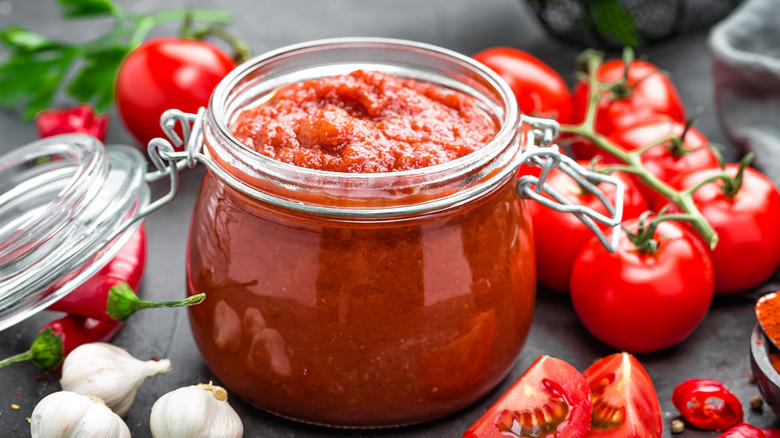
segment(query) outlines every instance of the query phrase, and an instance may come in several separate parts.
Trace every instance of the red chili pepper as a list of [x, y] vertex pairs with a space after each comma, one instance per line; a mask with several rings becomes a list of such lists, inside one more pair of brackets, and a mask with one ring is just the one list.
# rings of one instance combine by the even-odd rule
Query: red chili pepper
[[762, 429], [753, 426], [747, 423], [740, 423], [726, 431], [726, 432], [717, 438], [767, 438], [767, 436]]
[[140, 283], [146, 263], [146, 233], [143, 224], [113, 259], [94, 275], [78, 288], [50, 306], [49, 310], [59, 311], [75, 314], [108, 322], [123, 321], [136, 311], [145, 308], [170, 307], [186, 306], [201, 303], [205, 297], [202, 293], [180, 301], [158, 302], [141, 301], [133, 291]]
[[104, 143], [109, 121], [109, 115], [97, 115], [91, 105], [87, 104], [82, 104], [70, 108], [62, 109], [51, 109], [43, 111], [36, 116], [35, 120], [39, 135], [42, 138], [48, 137], [60, 134], [75, 133], [82, 133], [92, 135]]
[[689, 423], [698, 428], [709, 429], [726, 430], [742, 422], [743, 416], [743, 408], [737, 397], [727, 389], [725, 385], [715, 380], [707, 379], [689, 379], [675, 388], [672, 397], [672, 401], [675, 406]]
[[107, 322], [75, 315], [68, 315], [64, 317], [50, 322], [43, 327], [34, 340], [29, 350], [25, 352], [0, 361], [0, 368], [4, 367], [13, 363], [30, 360], [36, 367], [46, 372], [56, 370], [64, 359], [72, 350], [81, 345], [93, 342], [104, 342], [110, 340], [123, 324], [119, 322]]
[[118, 320], [106, 314], [106, 303], [110, 288], [123, 282], [127, 283], [134, 290], [138, 288], [145, 269], [147, 252], [147, 240], [145, 228], [143, 224], [131, 237], [121, 250], [102, 269], [73, 291], [50, 306], [49, 310], [71, 313], [108, 321]]

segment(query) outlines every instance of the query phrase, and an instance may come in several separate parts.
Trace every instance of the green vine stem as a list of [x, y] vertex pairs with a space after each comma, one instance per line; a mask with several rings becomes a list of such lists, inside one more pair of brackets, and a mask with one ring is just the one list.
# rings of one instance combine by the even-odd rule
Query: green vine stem
[[692, 200], [693, 190], [678, 191], [673, 188], [647, 170], [642, 164], [641, 155], [651, 147], [663, 144], [657, 142], [644, 148], [629, 152], [624, 150], [599, 133], [595, 131], [594, 125], [598, 104], [603, 95], [609, 88], [609, 84], [604, 84], [597, 79], [597, 71], [603, 60], [603, 56], [600, 52], [589, 50], [582, 54], [587, 70], [587, 78], [589, 85], [589, 100], [585, 118], [582, 123], [575, 125], [561, 125], [561, 132], [585, 137], [594, 143], [598, 148], [620, 160], [624, 164], [616, 166], [610, 166], [610, 170], [619, 170], [639, 176], [641, 182], [669, 200], [679, 208], [682, 213], [673, 215], [674, 220], [689, 222], [712, 249], [717, 245], [718, 237], [715, 231], [702, 215]]

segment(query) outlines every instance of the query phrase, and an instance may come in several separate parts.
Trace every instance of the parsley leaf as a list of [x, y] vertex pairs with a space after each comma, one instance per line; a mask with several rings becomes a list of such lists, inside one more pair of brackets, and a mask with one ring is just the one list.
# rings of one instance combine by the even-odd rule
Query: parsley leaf
[[21, 104], [24, 108], [23, 117], [32, 118], [40, 111], [50, 106], [61, 81], [67, 72], [78, 53], [77, 49], [53, 41], [17, 26], [10, 26], [0, 30], [0, 41], [9, 50], [9, 55], [0, 66], [0, 106], [11, 109]]
[[122, 61], [133, 47], [118, 45], [85, 54], [83, 67], [67, 86], [67, 92], [79, 101], [91, 103], [98, 112], [104, 112], [108, 110], [114, 98], [114, 82], [117, 72]]
[[63, 11], [63, 16], [68, 18], [85, 17], [92, 17], [102, 15], [114, 15], [120, 10], [112, 0], [58, 0], [59, 5]]

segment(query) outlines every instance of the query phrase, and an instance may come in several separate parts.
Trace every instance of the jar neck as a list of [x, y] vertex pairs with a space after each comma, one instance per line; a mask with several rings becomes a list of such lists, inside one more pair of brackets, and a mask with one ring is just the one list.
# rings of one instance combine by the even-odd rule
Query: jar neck
[[[230, 185], [257, 199], [297, 210], [339, 216], [383, 216], [426, 211], [456, 204], [486, 191], [513, 173], [520, 147], [517, 106], [512, 92], [504, 82], [485, 67], [466, 57], [444, 49], [406, 41], [379, 39], [339, 39], [312, 42], [282, 49], [246, 62], [222, 81], [212, 97], [204, 130], [205, 152], [220, 171], [217, 175]], [[280, 87], [291, 83], [348, 73], [359, 68], [388, 73], [468, 95], [496, 123], [498, 131], [493, 140], [466, 156], [440, 164], [415, 170], [381, 173], [346, 173], [315, 170], [284, 163], [263, 155], [240, 143], [231, 133], [229, 124], [241, 110], [261, 100]]]

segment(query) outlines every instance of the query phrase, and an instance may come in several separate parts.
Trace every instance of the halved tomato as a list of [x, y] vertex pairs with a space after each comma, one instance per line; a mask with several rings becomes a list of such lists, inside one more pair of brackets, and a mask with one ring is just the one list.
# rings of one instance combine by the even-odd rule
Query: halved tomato
[[590, 390], [584, 376], [565, 361], [547, 356], [541, 356], [529, 368], [495, 404], [464, 433], [463, 438], [505, 438], [514, 436], [532, 438], [582, 438], [588, 430], [592, 406]]
[[593, 406], [590, 432], [584, 436], [588, 438], [661, 438], [663, 430], [663, 421], [659, 401], [651, 379], [639, 361], [629, 353], [617, 353], [601, 359], [593, 364], [583, 373], [586, 378], [593, 397]]

